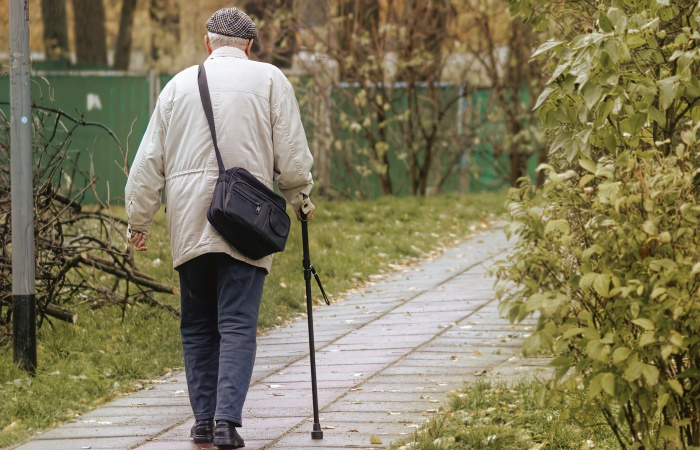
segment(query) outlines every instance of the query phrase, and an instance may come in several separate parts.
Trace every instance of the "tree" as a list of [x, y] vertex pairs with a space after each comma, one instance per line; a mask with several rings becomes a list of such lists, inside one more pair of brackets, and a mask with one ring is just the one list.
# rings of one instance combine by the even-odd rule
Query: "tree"
[[[490, 107], [499, 110], [499, 118], [504, 124], [504, 135], [495, 144], [494, 149], [497, 159], [504, 153], [509, 159], [507, 180], [511, 186], [515, 186], [519, 178], [526, 175], [526, 163], [529, 156], [544, 147], [533, 138], [537, 134], [533, 129], [534, 121], [531, 112], [535, 97], [541, 88], [541, 75], [536, 65], [528, 64], [532, 53], [531, 48], [538, 39], [529, 25], [507, 15], [505, 2], [498, 2], [496, 7], [490, 0], [463, 1], [466, 13], [461, 24], [464, 29], [473, 30], [464, 40], [464, 45], [472, 60], [479, 68], [484, 84], [493, 90], [493, 103]], [[543, 154], [540, 162], [544, 162]]]
[[123, 0], [119, 25], [119, 31], [116, 45], [114, 63], [114, 68], [118, 70], [126, 70], [128, 69], [131, 52], [134, 17], [135, 13], [137, 0]]
[[105, 66], [107, 65], [106, 30], [105, 25], [105, 12], [104, 5], [102, 0], [73, 0], [74, 18], [74, 28], [76, 48], [76, 58], [78, 64]]
[[280, 68], [291, 68], [294, 55], [297, 51], [296, 36], [296, 10], [292, 0], [249, 0], [245, 3], [244, 10], [256, 23], [258, 30], [258, 37], [254, 42], [251, 52], [259, 61], [270, 63]]
[[539, 166], [547, 179], [538, 192], [524, 179], [520, 188], [511, 192], [509, 210], [513, 219], [506, 232], [519, 237], [514, 253], [497, 268], [502, 311], [517, 321], [536, 311], [539, 315], [537, 329], [525, 342], [524, 350], [528, 355], [542, 351], [555, 354], [556, 377], [550, 384], [549, 401], [557, 401], [560, 390], [585, 390], [587, 400], [577, 400], [565, 414], [587, 416], [590, 409], [600, 409], [622, 449], [662, 449], [699, 448], [700, 442], [700, 340], [698, 336], [700, 285], [700, 104], [700, 9], [697, 0], [616, 2], [512, 0], [512, 10], [554, 36], [535, 53], [538, 57], [548, 56], [549, 79], [535, 106], [550, 139], [549, 164]]
[[[336, 62], [338, 77], [332, 77], [334, 95], [343, 96], [337, 107], [345, 112], [336, 117], [335, 144], [331, 147], [360, 196], [368, 194], [362, 180], [368, 176], [376, 177], [384, 195], [391, 195], [407, 183], [413, 195], [426, 195], [430, 186], [440, 188], [473, 143], [463, 131], [473, 131], [475, 123], [456, 125], [464, 101], [479, 87], [487, 86], [493, 89], [496, 102], [490, 109], [499, 113], [499, 117], [488, 117], [495, 124], [498, 120], [505, 124], [493, 151], [510, 155], [512, 163], [508, 176], [512, 184], [525, 173], [525, 160], [537, 147], [531, 117], [527, 91], [538, 81], [537, 72], [528, 67], [529, 51], [535, 36], [527, 25], [518, 25], [513, 33], [503, 27], [505, 2], [481, 1], [465, 3], [446, 0], [369, 2], [364, 0], [342, 0], [328, 4], [328, 22], [325, 28], [302, 27], [309, 30], [306, 48], [313, 48], [318, 60], [324, 57]], [[329, 78], [322, 68], [314, 67], [315, 78], [323, 80]], [[405, 167], [408, 179], [401, 179], [399, 168]], [[449, 86], [442, 83], [446, 78], [455, 84]], [[457, 128], [462, 128], [463, 135], [458, 137]], [[453, 69], [462, 60], [462, 69]]]
[[42, 16], [44, 28], [44, 44], [46, 59], [52, 61], [69, 60], [68, 35], [68, 29], [66, 11], [66, 0], [42, 0], [41, 4]]

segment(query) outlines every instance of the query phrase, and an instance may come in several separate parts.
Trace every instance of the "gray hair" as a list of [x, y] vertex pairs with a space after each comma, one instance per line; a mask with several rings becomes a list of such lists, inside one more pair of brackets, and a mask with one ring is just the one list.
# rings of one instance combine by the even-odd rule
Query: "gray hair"
[[235, 37], [217, 34], [216, 33], [208, 32], [209, 39], [212, 50], [214, 50], [220, 47], [229, 46], [241, 48], [245, 48], [249, 44], [249, 39], [239, 37]]

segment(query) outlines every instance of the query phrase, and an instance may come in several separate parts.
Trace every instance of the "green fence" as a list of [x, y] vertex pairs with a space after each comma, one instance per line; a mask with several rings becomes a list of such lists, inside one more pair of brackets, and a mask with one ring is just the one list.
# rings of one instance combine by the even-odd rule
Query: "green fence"
[[[151, 106], [156, 93], [170, 81], [171, 75], [161, 74], [156, 77], [118, 73], [74, 73], [35, 74], [32, 79], [32, 97], [36, 105], [59, 109], [75, 117], [82, 116], [85, 121], [98, 122], [112, 129], [120, 140], [131, 162], [147, 126]], [[126, 177], [120, 167], [125, 160], [118, 146], [105, 131], [94, 127], [81, 127], [71, 136], [70, 155], [86, 173], [92, 165], [98, 178], [97, 191], [100, 198], [118, 202], [123, 196]], [[470, 148], [456, 140], [454, 145], [464, 146], [464, 154], [442, 187], [444, 191], [474, 191], [500, 189], [507, 184], [497, 166], [508, 167], [507, 157], [496, 160], [486, 138], [480, 145]], [[445, 123], [457, 131], [466, 109], [488, 112], [488, 91], [478, 91], [463, 101], [455, 103]], [[301, 97], [314, 95], [311, 83], [302, 77], [289, 77], [295, 85], [310, 144], [312, 148], [315, 131], [312, 116], [313, 103], [305, 101]], [[396, 152], [390, 152], [390, 167], [396, 195], [410, 194], [406, 165]], [[337, 191], [352, 192], [350, 176], [336, 153], [331, 155], [331, 181]], [[381, 188], [377, 176], [373, 174], [362, 176], [358, 173], [354, 173], [366, 188], [369, 197], [381, 196]], [[343, 97], [340, 92], [331, 92], [332, 116], [347, 109], [343, 104]], [[455, 164], [454, 151], [451, 157], [439, 156], [434, 163], [437, 171]], [[0, 103], [9, 101], [9, 79], [0, 77]], [[495, 124], [480, 131], [486, 134], [500, 133]], [[445, 92], [456, 90], [459, 86], [442, 86]], [[534, 170], [536, 162], [533, 156], [529, 162], [530, 170]], [[341, 139], [346, 138], [341, 131], [335, 130]], [[363, 155], [354, 155], [361, 163]], [[85, 197], [89, 201], [94, 198], [89, 194]], [[10, 107], [4, 104], [3, 108], [6, 112]], [[77, 186], [81, 180], [74, 180]]]
[[[56, 75], [32, 76], [32, 101], [38, 106], [61, 110], [72, 117], [102, 124], [114, 131], [131, 160], [146, 129], [149, 116], [150, 83], [147, 76], [113, 75]], [[123, 164], [123, 155], [114, 139], [105, 131], [96, 127], [81, 127], [70, 136], [69, 156], [85, 174], [89, 174], [92, 166], [97, 179], [97, 191], [100, 199], [118, 201], [123, 194], [127, 177], [120, 168]], [[0, 102], [7, 103], [9, 99], [9, 77], [2, 77], [0, 81]], [[55, 142], [61, 142], [66, 136], [66, 130], [72, 122], [64, 119], [66, 127], [58, 126]], [[85, 183], [79, 172], [74, 180], [68, 181], [78, 186]], [[95, 200], [91, 191], [85, 196], [88, 202]], [[1, 107], [9, 115], [9, 106], [5, 104]]]

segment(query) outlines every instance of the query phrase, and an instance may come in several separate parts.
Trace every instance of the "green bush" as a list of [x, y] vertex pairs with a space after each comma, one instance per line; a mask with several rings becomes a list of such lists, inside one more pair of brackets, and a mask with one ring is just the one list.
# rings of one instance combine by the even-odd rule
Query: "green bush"
[[537, 312], [539, 316], [537, 331], [525, 342], [524, 353], [553, 352], [557, 373], [541, 400], [557, 401], [560, 389], [585, 389], [588, 398], [570, 405], [570, 412], [587, 414], [593, 409], [601, 410], [622, 448], [699, 448], [700, 442], [700, 144], [697, 133], [700, 128], [700, 48], [700, 6], [696, 0], [633, 0], [602, 2], [571, 1], [563, 3], [512, 0], [513, 12], [523, 14], [541, 27], [551, 27], [562, 40], [545, 43], [537, 53], [552, 55], [552, 76], [538, 103], [540, 117], [551, 138], [550, 164], [541, 166], [548, 179], [538, 193], [526, 181], [510, 194], [509, 209], [512, 221], [506, 232], [519, 237], [515, 252], [496, 267], [502, 311], [515, 321]]

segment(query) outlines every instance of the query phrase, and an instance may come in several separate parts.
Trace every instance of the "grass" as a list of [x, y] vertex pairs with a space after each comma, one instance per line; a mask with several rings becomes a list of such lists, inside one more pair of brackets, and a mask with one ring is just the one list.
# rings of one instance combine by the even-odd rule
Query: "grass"
[[567, 393], [553, 406], [538, 406], [537, 395], [544, 385], [539, 381], [523, 381], [511, 386], [501, 383], [494, 384], [481, 381], [454, 393], [449, 406], [441, 410], [436, 417], [419, 430], [412, 440], [392, 445], [390, 450], [437, 450], [456, 449], [541, 450], [556, 449], [560, 450], [617, 449], [619, 445], [601, 415], [576, 419], [574, 410], [572, 418], [565, 418], [564, 411], [573, 409], [568, 406], [576, 399], [582, 400], [583, 393]]
[[[0, 352], [0, 447], [21, 441], [35, 432], [71, 419], [123, 393], [140, 388], [140, 383], [183, 366], [178, 320], [166, 311], [142, 305], [129, 308], [123, 318], [121, 310], [115, 307], [92, 310], [86, 304], [74, 307], [79, 315], [78, 324], [72, 325], [56, 321], [40, 329], [38, 353], [39, 368], [35, 377], [29, 377], [14, 365], [10, 347]], [[316, 215], [309, 226], [311, 260], [332, 298], [377, 274], [391, 270], [391, 265], [413, 259], [466, 236], [481, 218], [503, 212], [505, 196], [501, 193], [484, 193], [470, 196], [443, 195], [426, 198], [386, 198], [365, 202], [318, 202]], [[301, 227], [294, 222], [285, 252], [275, 256], [271, 273], [266, 280], [259, 325], [262, 330], [282, 324], [305, 310], [305, 292], [301, 261]], [[161, 210], [156, 217], [148, 244], [149, 250], [136, 256], [139, 269], [156, 277], [161, 282], [178, 286], [177, 272], [173, 271], [164, 214]], [[157, 300], [172, 305], [179, 306], [179, 296], [160, 294]], [[314, 295], [320, 298], [320, 293], [314, 285]]]

